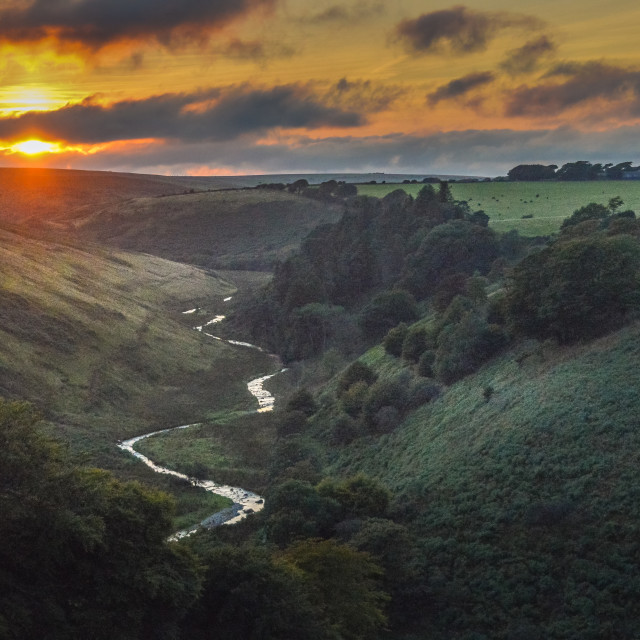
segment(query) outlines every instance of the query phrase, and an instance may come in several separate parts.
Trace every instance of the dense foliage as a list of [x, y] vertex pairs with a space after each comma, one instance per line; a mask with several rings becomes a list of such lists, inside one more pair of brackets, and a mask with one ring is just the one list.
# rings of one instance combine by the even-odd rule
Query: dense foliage
[[0, 638], [109, 638], [174, 637], [184, 610], [196, 597], [199, 582], [194, 560], [181, 549], [167, 544], [166, 539], [171, 532], [171, 502], [166, 495], [148, 490], [137, 484], [118, 482], [104, 471], [72, 467], [61, 449], [40, 435], [36, 427], [38, 418], [27, 404], [0, 402]]
[[415, 321], [420, 316], [416, 302], [448, 289], [448, 283], [452, 276], [465, 279], [476, 273], [487, 274], [501, 253], [501, 244], [496, 234], [487, 227], [488, 218], [480, 212], [472, 213], [466, 204], [452, 201], [448, 185], [442, 182], [437, 192], [431, 185], [424, 186], [415, 200], [399, 189], [382, 199], [359, 197], [348, 200], [343, 218], [338, 223], [319, 227], [307, 237], [298, 255], [278, 265], [272, 282], [259, 299], [243, 309], [241, 314], [255, 339], [269, 346], [289, 361], [312, 357], [330, 348], [354, 354], [364, 345], [381, 340], [387, 332], [399, 323]]
[[581, 181], [605, 179], [610, 180], [619, 180], [629, 176], [635, 176], [640, 169], [640, 167], [634, 167], [632, 162], [623, 162], [615, 164], [609, 163], [604, 164], [585, 161], [577, 161], [564, 164], [560, 169], [557, 165], [544, 165], [536, 164], [518, 165], [508, 171], [508, 179], [516, 181], [533, 181], [548, 180], [571, 181]]

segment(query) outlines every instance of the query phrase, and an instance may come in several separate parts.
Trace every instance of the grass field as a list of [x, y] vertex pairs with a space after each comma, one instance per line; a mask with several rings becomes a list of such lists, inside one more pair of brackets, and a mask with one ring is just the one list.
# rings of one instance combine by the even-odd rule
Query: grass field
[[237, 413], [219, 416], [214, 420], [186, 430], [166, 433], [143, 440], [136, 445], [136, 449], [164, 466], [187, 474], [209, 479], [222, 483], [260, 491], [265, 487], [269, 452], [273, 446], [275, 438], [275, 426], [278, 416], [273, 413]]
[[[490, 226], [497, 231], [507, 231], [515, 228], [523, 235], [530, 236], [551, 234], [558, 231], [563, 220], [572, 214], [574, 210], [591, 202], [595, 202], [606, 205], [611, 197], [620, 196], [624, 202], [624, 207], [634, 210], [640, 214], [640, 181], [596, 181], [592, 182], [506, 182], [454, 183], [450, 185], [454, 199], [467, 201], [472, 210], [484, 210], [490, 217]], [[358, 185], [359, 194], [381, 197], [394, 190], [399, 188], [415, 196], [423, 186], [419, 184], [403, 185]], [[525, 215], [534, 217], [522, 219]]]

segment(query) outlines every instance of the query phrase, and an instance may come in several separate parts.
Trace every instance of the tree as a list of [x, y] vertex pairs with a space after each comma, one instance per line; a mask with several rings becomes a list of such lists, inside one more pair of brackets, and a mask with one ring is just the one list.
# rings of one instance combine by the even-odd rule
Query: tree
[[556, 173], [556, 179], [564, 181], [578, 181], [595, 180], [603, 170], [602, 164], [596, 164], [594, 165], [587, 161], [576, 161], [578, 162], [565, 163]]
[[198, 586], [195, 564], [190, 555], [166, 541], [171, 531], [172, 502], [167, 495], [143, 488], [140, 484], [119, 482], [103, 471], [77, 468], [68, 461], [60, 448], [38, 432], [38, 415], [28, 404], [0, 402], [0, 598], [0, 626], [9, 638], [94, 638], [98, 640], [114, 638], [171, 637], [185, 609], [195, 598]]
[[507, 319], [518, 332], [539, 337], [554, 337], [564, 343], [596, 337], [622, 325], [627, 315], [640, 307], [639, 271], [640, 267], [640, 247], [636, 239], [629, 236], [602, 237], [598, 235], [555, 244], [524, 259], [513, 271], [505, 303]]
[[459, 273], [473, 275], [476, 270], [485, 275], [489, 270], [491, 265], [498, 255], [498, 243], [495, 233], [490, 229], [469, 223], [463, 220], [456, 220], [435, 227], [426, 236], [415, 253], [408, 258], [407, 265], [406, 283], [411, 292], [419, 299], [432, 294], [446, 277]]
[[318, 541], [307, 540], [296, 543], [285, 552], [284, 560], [303, 573], [314, 595], [314, 601], [321, 605], [332, 632], [336, 638], [347, 640], [367, 640], [376, 638], [386, 622], [384, 610], [388, 597], [381, 589], [382, 570], [368, 555], [345, 545], [341, 545], [332, 540]]
[[319, 495], [336, 501], [342, 508], [342, 519], [370, 517], [384, 517], [390, 504], [391, 495], [388, 489], [375, 480], [363, 474], [358, 474], [342, 480], [336, 480], [332, 478], [327, 478], [320, 483], [317, 488]]
[[512, 168], [507, 174], [509, 179], [513, 181], [531, 181], [550, 180], [554, 178], [557, 165], [549, 165], [547, 166], [539, 164], [523, 164]]
[[369, 339], [378, 341], [392, 328], [402, 322], [408, 322], [416, 320], [418, 316], [418, 309], [414, 298], [408, 291], [398, 289], [384, 292], [375, 296], [371, 302], [366, 305], [360, 315], [359, 323], [365, 336]]
[[572, 215], [563, 221], [561, 228], [564, 230], [568, 228], [579, 224], [588, 220], [604, 220], [609, 216], [611, 212], [609, 208], [600, 204], [592, 202], [574, 211]]
[[313, 395], [305, 388], [302, 388], [295, 392], [291, 397], [287, 403], [287, 411], [299, 411], [309, 417], [316, 412], [317, 408]]
[[283, 547], [298, 539], [316, 537], [324, 537], [329, 535], [334, 525], [340, 518], [341, 509], [339, 504], [328, 496], [322, 496], [310, 483], [296, 480], [288, 480], [283, 483], [275, 486], [268, 494], [265, 504], [264, 515], [266, 519], [266, 529], [268, 540]]
[[438, 196], [438, 200], [442, 203], [449, 203], [453, 202], [453, 195], [452, 195], [449, 183], [446, 181], [441, 181], [439, 185]]
[[289, 640], [293, 638], [303, 638], [311, 640], [331, 640], [333, 636], [328, 631], [320, 604], [312, 600], [313, 594], [300, 574], [294, 567], [270, 557], [267, 552], [250, 546], [242, 547], [224, 545], [207, 553], [203, 560], [205, 567], [202, 593], [197, 604], [190, 612], [184, 625], [184, 637], [196, 640], [239, 640]]

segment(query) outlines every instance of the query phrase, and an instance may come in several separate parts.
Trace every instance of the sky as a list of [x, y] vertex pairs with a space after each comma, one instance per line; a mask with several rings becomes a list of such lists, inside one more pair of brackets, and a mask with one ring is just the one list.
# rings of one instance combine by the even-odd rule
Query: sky
[[426, 174], [502, 175], [518, 163], [558, 164], [581, 159], [597, 162], [640, 161], [640, 4], [635, 0], [536, 0], [529, 2], [467, 0], [464, 4], [416, 0], [107, 0], [0, 0], [0, 166], [29, 166], [126, 171], [175, 175], [217, 175], [337, 172], [376, 172]]

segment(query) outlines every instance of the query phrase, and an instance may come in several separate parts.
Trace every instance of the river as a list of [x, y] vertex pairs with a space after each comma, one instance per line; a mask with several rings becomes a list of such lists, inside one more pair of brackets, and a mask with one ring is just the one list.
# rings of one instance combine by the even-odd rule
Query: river
[[[169, 540], [176, 540], [190, 535], [201, 528], [210, 528], [224, 524], [233, 524], [253, 513], [261, 511], [264, 507], [264, 500], [261, 496], [242, 488], [218, 484], [212, 480], [199, 480], [173, 470], [160, 466], [147, 457], [135, 450], [134, 445], [144, 439], [173, 431], [187, 429], [200, 423], [194, 423], [151, 432], [118, 443], [119, 448], [130, 453], [157, 473], [173, 476], [187, 481], [193, 485], [232, 500], [232, 506], [213, 514], [200, 523], [196, 524], [190, 528], [175, 533]], [[256, 398], [258, 405], [256, 412], [265, 412], [274, 410], [275, 398], [263, 386], [267, 380], [287, 369], [254, 379], [247, 384], [248, 391]], [[239, 348], [263, 349], [249, 343], [222, 339], [205, 331], [206, 328], [222, 321], [226, 316], [218, 315], [204, 324], [193, 328], [213, 339], [224, 341]], [[195, 314], [198, 308], [182, 312], [186, 314]]]

